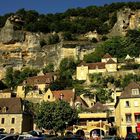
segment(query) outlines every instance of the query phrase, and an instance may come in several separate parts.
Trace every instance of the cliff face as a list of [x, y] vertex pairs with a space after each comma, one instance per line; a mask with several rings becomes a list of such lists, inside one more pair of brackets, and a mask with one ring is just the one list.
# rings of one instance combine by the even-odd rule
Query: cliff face
[[[27, 66], [28, 67], [38, 68], [40, 69], [47, 65], [50, 62], [54, 64], [56, 69], [57, 69], [61, 60], [66, 57], [72, 57], [75, 59], [80, 59], [82, 60], [85, 54], [93, 52], [95, 48], [88, 40], [85, 44], [85, 41], [78, 41], [64, 42], [62, 39], [59, 43], [51, 45], [46, 45], [42, 47], [40, 44], [41, 39], [48, 40], [48, 36], [52, 33], [48, 34], [26, 32], [25, 32], [21, 30], [15, 30], [15, 25], [22, 24], [23, 22], [19, 17], [13, 16], [15, 17], [9, 17], [6, 22], [4, 27], [0, 30], [0, 78], [1, 80], [4, 76], [7, 67], [12, 67], [15, 69], [21, 70], [22, 68]], [[133, 11], [129, 9], [123, 9], [117, 12], [117, 21], [110, 33], [111, 36], [121, 35], [125, 35], [129, 29], [138, 29], [140, 26], [140, 10], [134, 11]]]
[[140, 10], [132, 11], [131, 9], [127, 8], [123, 9], [122, 8], [119, 12], [118, 10], [117, 17], [117, 21], [112, 29], [110, 33], [111, 36], [115, 36], [124, 35], [122, 36], [126, 35], [127, 31], [131, 29], [131, 30], [140, 28]]
[[[64, 42], [62, 41], [59, 43], [51, 45], [46, 45], [42, 47], [41, 47], [40, 43], [41, 39], [47, 40], [47, 38], [50, 34], [49, 35], [45, 35], [41, 33], [39, 33], [23, 32], [22, 30], [18, 31], [14, 29], [14, 26], [12, 22], [8, 19], [6, 22], [5, 26], [1, 29], [0, 36], [0, 79], [4, 78], [5, 73], [7, 68], [12, 67], [17, 70], [21, 70], [24, 67], [28, 67], [40, 69], [47, 65], [48, 63], [52, 63], [54, 64], [56, 69], [58, 68], [59, 64], [63, 58], [68, 57], [69, 57], [69, 53], [73, 55], [70, 57], [76, 58], [79, 56], [78, 55], [82, 54], [82, 49], [84, 45], [84, 47], [83, 51], [86, 52], [85, 49], [86, 44], [82, 45], [81, 44], [79, 48], [79, 43], [73, 42], [75, 43], [70, 42], [74, 48], [69, 47], [69, 43], [65, 43], [65, 47], [68, 46], [68, 47], [69, 48], [64, 48], [69, 51], [63, 51], [64, 46]], [[92, 48], [88, 47], [88, 50], [92, 50]]]
[[20, 42], [24, 41], [25, 37], [25, 35], [23, 31], [19, 30], [14, 30], [16, 22], [14, 25], [14, 21], [12, 21], [11, 17], [9, 17], [6, 22], [4, 27], [1, 29], [0, 34], [0, 42], [5, 43], [3, 44], [7, 44], [11, 43]]

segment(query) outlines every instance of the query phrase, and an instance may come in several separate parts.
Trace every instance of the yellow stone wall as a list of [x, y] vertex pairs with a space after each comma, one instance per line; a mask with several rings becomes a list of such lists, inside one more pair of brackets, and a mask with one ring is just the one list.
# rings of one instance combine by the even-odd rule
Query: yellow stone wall
[[[15, 134], [16, 132], [21, 133], [22, 131], [22, 123], [23, 117], [22, 119], [22, 114], [1, 114], [0, 117], [0, 128], [4, 128], [5, 130], [5, 132], [10, 133], [10, 129], [12, 129], [13, 127]], [[11, 122], [12, 118], [15, 118], [15, 122], [13, 125]], [[4, 120], [4, 124], [1, 123], [2, 118], [4, 118], [5, 122]]]
[[[115, 110], [115, 119], [118, 132], [118, 135], [125, 137], [127, 133], [126, 128], [127, 126], [131, 126], [132, 128], [132, 132], [136, 133], [134, 132], [136, 132], [137, 121], [136, 123], [134, 114], [135, 113], [139, 112], [140, 114], [140, 98], [130, 98], [128, 99], [120, 99], [120, 100]], [[132, 121], [129, 123], [126, 122], [126, 113], [130, 113], [132, 117]], [[130, 107], [126, 107], [125, 105], [126, 101], [129, 101]], [[136, 106], [134, 105], [134, 101], [137, 101], [138, 102], [138, 106]]]
[[[27, 93], [26, 98], [31, 98], [29, 97], [33, 98], [37, 98], [41, 96], [40, 93], [39, 95], [39, 90], [42, 90], [40, 91], [45, 92], [46, 84], [38, 84], [37, 87], [38, 85], [38, 90], [34, 90], [30, 91]], [[19, 97], [24, 98], [25, 96], [25, 90], [23, 89], [25, 89], [23, 85], [19, 85], [17, 88], [17, 97]], [[41, 98], [42, 98], [43, 97], [41, 97]]]
[[88, 75], [88, 66], [82, 66], [84, 65], [81, 66], [76, 68], [76, 79], [79, 80], [86, 80]]
[[105, 67], [104, 69], [89, 69], [89, 74], [100, 73], [106, 72], [106, 71]]
[[77, 48], [61, 48], [61, 56], [62, 60], [64, 58], [72, 58], [76, 59], [77, 58], [78, 52]]
[[9, 92], [5, 93], [0, 93], [0, 98], [11, 98], [11, 93]]
[[18, 85], [20, 86], [17, 86], [17, 95], [15, 96], [22, 98], [26, 97], [25, 96], [24, 89], [22, 85]]
[[113, 72], [117, 71], [117, 64], [115, 63], [113, 64], [105, 64], [105, 65], [107, 72]]
[[51, 102], [55, 101], [55, 98], [50, 89], [48, 89], [43, 98], [44, 101], [48, 101]]

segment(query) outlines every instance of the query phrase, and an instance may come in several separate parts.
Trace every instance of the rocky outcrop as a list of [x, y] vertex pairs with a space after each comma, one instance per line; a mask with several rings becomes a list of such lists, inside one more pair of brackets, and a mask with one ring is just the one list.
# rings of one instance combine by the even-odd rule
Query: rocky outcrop
[[24, 32], [21, 30], [15, 30], [15, 24], [18, 23], [19, 23], [20, 19], [19, 21], [17, 17], [16, 19], [16, 15], [14, 19], [13, 15], [12, 17], [9, 17], [6, 22], [4, 27], [1, 29], [0, 34], [0, 42], [4, 43], [5, 44], [9, 44], [17, 42], [23, 42], [25, 38]]
[[134, 29], [139, 29], [140, 25], [140, 10], [132, 11], [131, 9], [127, 8], [123, 9], [122, 8], [119, 12], [118, 10], [117, 17], [117, 21], [112, 29], [110, 33], [111, 36], [121, 36], [119, 35], [123, 36], [126, 35], [127, 31], [131, 29], [131, 30]]

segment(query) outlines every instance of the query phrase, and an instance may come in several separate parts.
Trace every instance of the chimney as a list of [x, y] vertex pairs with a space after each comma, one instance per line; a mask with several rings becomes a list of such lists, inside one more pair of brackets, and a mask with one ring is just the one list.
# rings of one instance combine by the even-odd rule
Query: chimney
[[62, 100], [64, 96], [62, 92], [60, 95], [60, 100]]

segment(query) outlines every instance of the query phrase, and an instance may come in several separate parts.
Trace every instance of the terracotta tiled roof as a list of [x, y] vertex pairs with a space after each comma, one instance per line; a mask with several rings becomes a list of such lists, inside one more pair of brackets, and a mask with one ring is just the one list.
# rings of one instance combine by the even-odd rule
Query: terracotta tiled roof
[[49, 84], [53, 82], [53, 74], [51, 73], [46, 73], [48, 74], [38, 76], [28, 77], [26, 81], [27, 83], [25, 84], [30, 85], [43, 84]]
[[113, 57], [109, 54], [107, 53], [102, 57], [105, 58], [111, 58]]
[[103, 62], [98, 62], [96, 63], [88, 63], [89, 70], [90, 69], [105, 69], [105, 63]]
[[112, 64], [116, 63], [113, 59], [109, 59], [106, 64]]
[[[22, 113], [22, 102], [21, 98], [3, 98], [1, 99], [0, 100], [0, 114], [18, 114]], [[3, 109], [5, 106], [6, 112], [3, 112]]]
[[[120, 98], [131, 98], [140, 97], [140, 84], [136, 82], [130, 82], [132, 83], [128, 84], [129, 85], [125, 87], [123, 92], [121, 94]], [[134, 89], [138, 89], [139, 94], [132, 94], [132, 90]]]
[[94, 106], [90, 108], [91, 111], [96, 112], [104, 112], [108, 110], [107, 106], [102, 104], [103, 103], [97, 102]]
[[83, 61], [79, 64], [78, 65], [79, 67], [83, 65], [83, 66], [87, 66], [87, 63]]
[[60, 100], [62, 96], [62, 98], [63, 100], [69, 102], [72, 100], [73, 101], [75, 96], [75, 92], [72, 91], [74, 90], [60, 90], [56, 91], [52, 91], [53, 94], [56, 99], [56, 100]]

